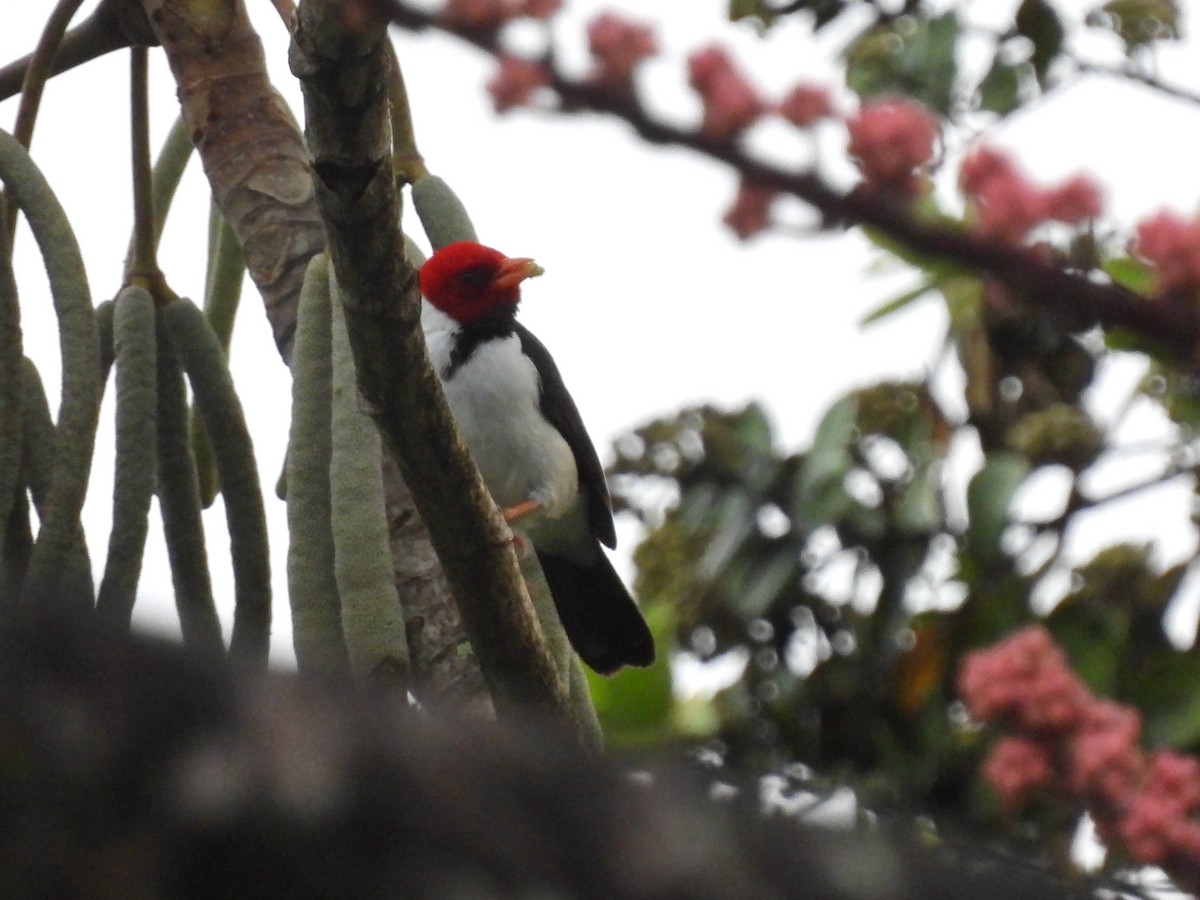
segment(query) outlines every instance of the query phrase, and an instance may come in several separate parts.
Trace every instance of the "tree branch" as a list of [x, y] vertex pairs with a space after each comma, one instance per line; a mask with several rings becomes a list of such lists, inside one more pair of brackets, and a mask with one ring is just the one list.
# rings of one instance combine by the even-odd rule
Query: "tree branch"
[[[1150, 299], [1115, 284], [1095, 281], [1037, 258], [1027, 248], [1008, 246], [947, 225], [921, 220], [902, 202], [862, 190], [840, 191], [811, 171], [792, 171], [757, 160], [735, 140], [720, 140], [655, 119], [644, 109], [631, 90], [615, 90], [602, 84], [569, 78], [548, 58], [541, 60], [564, 111], [586, 110], [613, 116], [627, 122], [648, 143], [686, 148], [732, 167], [749, 181], [795, 196], [820, 211], [827, 223], [873, 227], [916, 253], [957, 264], [1004, 284], [1037, 308], [1067, 316], [1071, 329], [1080, 331], [1094, 324], [1130, 330], [1195, 365], [1200, 344], [1200, 309], [1182, 300]], [[492, 55], [500, 55], [499, 29], [468, 29], [440, 19], [438, 15], [408, 6], [401, 0], [358, 0], [406, 29], [417, 32], [433, 28], [451, 34]]]
[[392, 176], [385, 22], [366, 20], [349, 27], [336, 0], [307, 0], [299, 5], [290, 62], [304, 93], [306, 127], [318, 203], [329, 237], [329, 248], [342, 292], [361, 391], [398, 462], [439, 555], [494, 699], [502, 713], [531, 707], [568, 722], [566, 681], [555, 670], [514, 554], [512, 533], [501, 517], [459, 435], [427, 355], [420, 327], [420, 300], [415, 271], [405, 257], [399, 223], [399, 202]]
[[[56, 75], [113, 51], [140, 44], [150, 45], [157, 42], [138, 3], [130, 0], [103, 0], [91, 16], [63, 36], [49, 69], [49, 75]], [[0, 68], [0, 101], [9, 98], [21, 91], [26, 74], [35, 60], [36, 52]]]
[[[307, 151], [291, 115], [267, 79], [261, 44], [248, 22], [241, 0], [227, 0], [198, 9], [191, 0], [141, 0], [158, 31], [177, 83], [184, 119], [201, 158], [216, 201], [244, 248], [249, 269], [262, 296], [280, 355], [290, 358], [300, 286], [309, 259], [325, 245], [325, 232], [317, 210]], [[388, 461], [383, 465], [391, 541], [398, 589], [404, 605], [413, 668], [411, 686], [422, 705], [487, 708], [489, 703], [475, 657], [460, 651], [466, 634], [427, 534], [397, 468]], [[122, 4], [107, 0], [102, 9]]]

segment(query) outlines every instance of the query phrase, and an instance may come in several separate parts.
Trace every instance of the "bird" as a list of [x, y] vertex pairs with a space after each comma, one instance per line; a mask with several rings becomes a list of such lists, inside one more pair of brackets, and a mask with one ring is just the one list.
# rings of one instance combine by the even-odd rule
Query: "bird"
[[420, 266], [421, 322], [430, 356], [455, 421], [490, 493], [507, 520], [527, 537], [535, 550], [568, 640], [583, 662], [600, 674], [611, 674], [626, 665], [648, 666], [655, 660], [654, 640], [641, 612], [600, 545], [615, 548], [616, 539], [611, 501], [602, 466], [578, 410], [549, 351], [516, 317], [523, 282], [544, 272], [530, 257], [512, 257], [473, 241], [454, 241], [439, 248]]

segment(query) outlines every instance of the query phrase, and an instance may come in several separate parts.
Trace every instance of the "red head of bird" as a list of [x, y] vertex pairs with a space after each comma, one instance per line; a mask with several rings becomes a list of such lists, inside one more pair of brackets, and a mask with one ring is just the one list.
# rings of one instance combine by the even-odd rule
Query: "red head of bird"
[[529, 258], [510, 258], [496, 250], [471, 241], [457, 241], [441, 247], [424, 263], [419, 272], [421, 294], [435, 307], [465, 325], [499, 308], [514, 307], [520, 301], [520, 282], [543, 273], [543, 269]]

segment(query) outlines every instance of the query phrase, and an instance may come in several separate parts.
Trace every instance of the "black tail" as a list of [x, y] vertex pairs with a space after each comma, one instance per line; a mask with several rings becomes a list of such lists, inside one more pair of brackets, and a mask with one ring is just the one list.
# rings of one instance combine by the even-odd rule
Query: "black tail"
[[563, 626], [571, 645], [586, 664], [601, 674], [610, 674], [624, 665], [648, 666], [654, 661], [655, 653], [651, 633], [638, 608], [602, 550], [597, 546], [597, 559], [589, 564], [579, 564], [562, 556], [539, 552], [538, 556]]

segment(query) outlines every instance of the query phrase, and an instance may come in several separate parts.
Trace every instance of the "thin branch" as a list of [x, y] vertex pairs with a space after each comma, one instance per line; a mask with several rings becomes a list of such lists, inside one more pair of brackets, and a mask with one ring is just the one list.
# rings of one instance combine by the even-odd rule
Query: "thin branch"
[[393, 46], [389, 40], [386, 45], [389, 66], [388, 77], [388, 97], [392, 135], [392, 169], [398, 185], [409, 184], [428, 173], [422, 156], [417, 147], [404, 78]]
[[131, 146], [134, 213], [134, 236], [132, 252], [126, 262], [126, 280], [141, 284], [149, 290], [161, 280], [155, 253], [156, 241], [149, 135], [148, 79], [146, 47], [133, 47], [130, 52], [131, 62], [130, 96], [131, 100]]
[[1118, 66], [1110, 66], [1081, 59], [1071, 56], [1071, 61], [1081, 73], [1102, 75], [1129, 80], [1172, 98], [1200, 106], [1200, 93], [1164, 81], [1155, 76], [1135, 68], [1129, 64]]
[[[93, 14], [63, 36], [50, 65], [49, 76], [57, 75], [111, 52], [137, 44], [154, 45], [156, 41], [146, 18], [138, 4], [122, 0], [103, 0]], [[35, 52], [0, 68], [0, 101], [14, 96], [21, 90], [28, 71], [34, 63]]]
[[306, 129], [317, 198], [341, 292], [362, 395], [399, 464], [446, 574], [499, 712], [535, 709], [561, 723], [571, 721], [567, 681], [557, 673], [514, 555], [512, 533], [503, 521], [456, 429], [428, 357], [421, 331], [416, 273], [402, 251], [398, 199], [390, 164], [391, 144], [386, 97], [387, 37], [382, 21], [360, 21], [358, 30], [347, 26], [337, 0], [305, 0], [300, 5], [289, 61], [304, 93]]
[[[51, 74], [53, 64], [68, 24], [83, 0], [59, 0], [48, 18], [35, 49], [24, 72], [21, 84], [21, 97], [12, 134], [24, 147], [29, 148], [45, 84]], [[6, 191], [1, 207], [5, 216], [5, 233], [10, 251], [15, 231], [17, 209]]]

